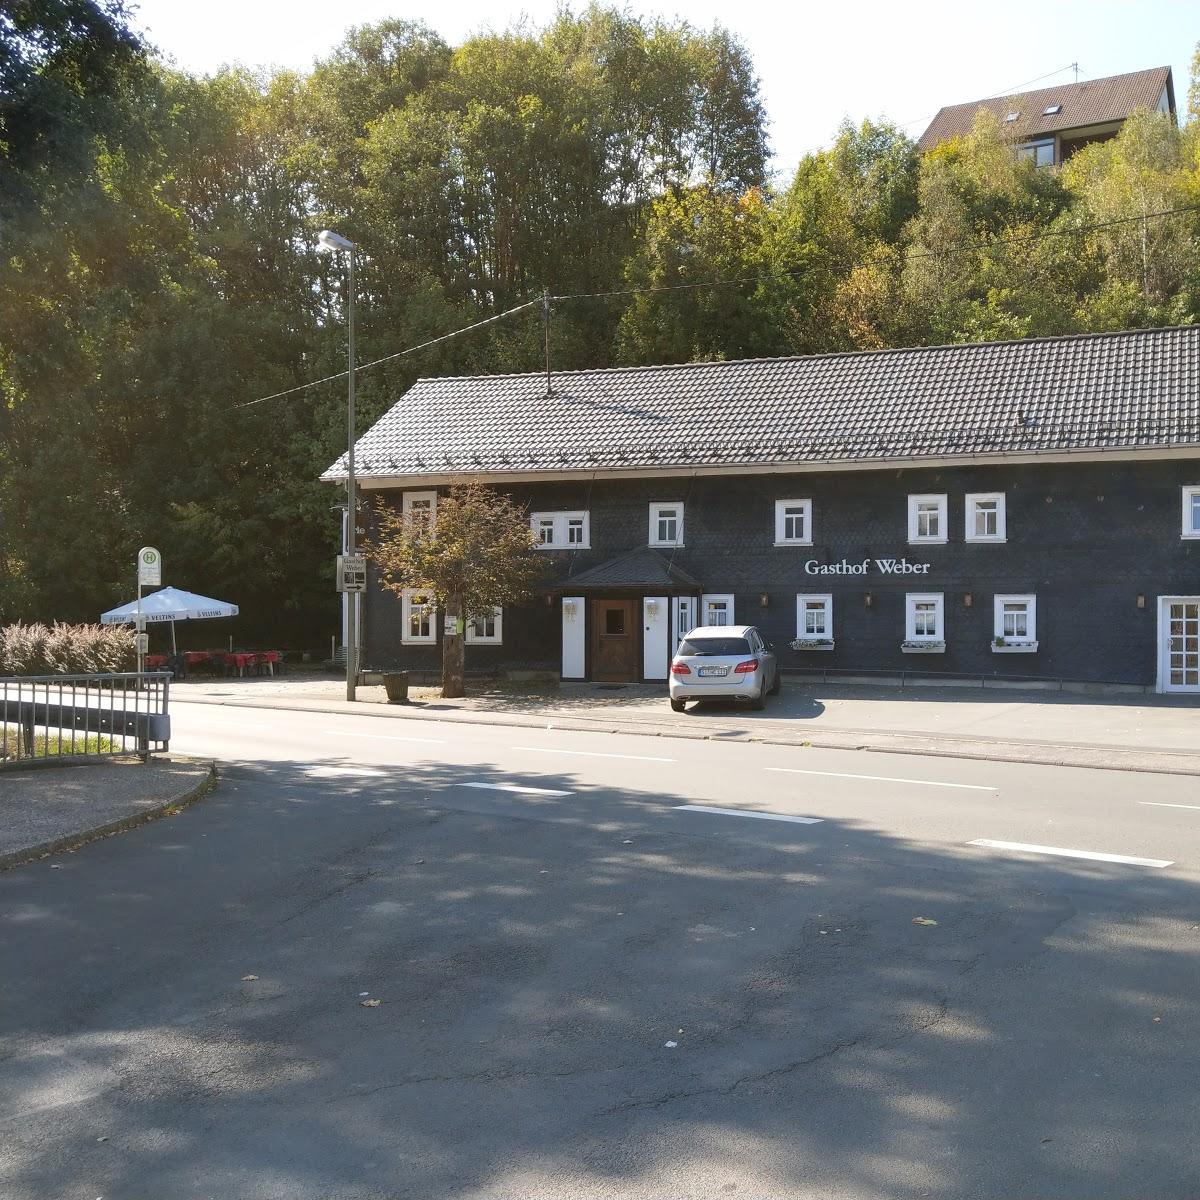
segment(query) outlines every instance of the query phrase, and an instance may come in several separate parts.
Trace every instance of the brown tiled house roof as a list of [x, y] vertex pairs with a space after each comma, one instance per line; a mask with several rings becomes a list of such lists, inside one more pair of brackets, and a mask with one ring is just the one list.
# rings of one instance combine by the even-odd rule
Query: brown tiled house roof
[[[1147, 70], [1042, 89], [1010, 96], [988, 98], [941, 108], [919, 141], [920, 149], [926, 151], [943, 142], [970, 132], [979, 109], [988, 109], [1003, 122], [1007, 114], [1015, 111], [1021, 114], [1013, 129], [1025, 140], [1066, 130], [1123, 121], [1137, 108], [1156, 108], [1165, 87], [1171, 112], [1175, 111], [1171, 67], [1165, 66]], [[1043, 116], [1045, 109], [1061, 105], [1061, 112]]]

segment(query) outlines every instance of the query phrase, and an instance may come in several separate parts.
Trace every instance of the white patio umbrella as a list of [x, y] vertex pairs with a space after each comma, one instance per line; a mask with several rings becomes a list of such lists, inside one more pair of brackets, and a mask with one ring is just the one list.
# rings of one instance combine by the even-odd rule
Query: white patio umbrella
[[[172, 587], [165, 587], [158, 591], [143, 596], [140, 601], [140, 612], [147, 623], [171, 622], [172, 653], [176, 653], [175, 622], [181, 620], [207, 619], [236, 616], [240, 612], [237, 605]], [[102, 624], [134, 624], [139, 608], [139, 601], [135, 600], [103, 613], [100, 618]]]

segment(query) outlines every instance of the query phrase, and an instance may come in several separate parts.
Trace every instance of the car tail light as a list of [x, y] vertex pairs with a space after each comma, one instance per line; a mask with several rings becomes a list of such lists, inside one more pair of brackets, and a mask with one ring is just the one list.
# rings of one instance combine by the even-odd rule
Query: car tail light
[[691, 675], [690, 667], [686, 663], [677, 661], [672, 663], [671, 668], [671, 673], [675, 675]]
[[734, 669], [734, 674], [744, 674], [753, 672], [758, 669], [759, 663], [757, 659], [750, 659], [737, 664]]

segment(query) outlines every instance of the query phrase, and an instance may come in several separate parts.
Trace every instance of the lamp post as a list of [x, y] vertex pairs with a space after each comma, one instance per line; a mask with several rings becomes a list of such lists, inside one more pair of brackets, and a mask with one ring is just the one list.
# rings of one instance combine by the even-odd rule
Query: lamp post
[[[354, 276], [356, 244], [332, 230], [322, 230], [318, 236], [318, 242], [329, 250], [344, 250], [349, 252], [347, 291], [348, 353], [349, 362], [348, 381], [347, 436], [347, 503], [345, 549], [346, 555], [354, 555], [356, 546], [355, 412], [355, 351], [354, 318], [355, 294]], [[356, 701], [358, 631], [357, 626], [357, 593], [348, 593], [346, 620], [346, 697], [348, 701]]]

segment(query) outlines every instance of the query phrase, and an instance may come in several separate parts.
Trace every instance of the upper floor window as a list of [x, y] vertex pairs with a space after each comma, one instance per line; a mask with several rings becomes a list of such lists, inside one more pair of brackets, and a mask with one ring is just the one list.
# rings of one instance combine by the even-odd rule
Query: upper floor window
[[906, 596], [906, 640], [913, 642], [944, 642], [944, 595], [940, 593], [921, 594], [909, 592]]
[[1200, 485], [1186, 486], [1182, 489], [1182, 538], [1200, 539]]
[[1031, 159], [1038, 168], [1054, 165], [1054, 140], [1050, 138], [1026, 143], [1017, 148], [1017, 156], [1023, 159]]
[[432, 643], [436, 641], [436, 610], [429, 595], [418, 589], [406, 589], [402, 594], [402, 618], [401, 641], [406, 644]]
[[947, 496], [943, 494], [925, 494], [923, 495], [909, 495], [908, 500], [908, 539], [910, 543], [945, 543], [947, 539]]
[[965, 537], [968, 542], [1002, 542], [1006, 540], [1006, 514], [1005, 495], [1001, 493], [977, 493], [965, 495], [966, 526]]
[[437, 492], [431, 491], [407, 491], [403, 494], [402, 509], [403, 515], [406, 520], [411, 518], [430, 523], [436, 515]]
[[684, 542], [684, 506], [682, 502], [658, 502], [649, 504], [649, 546], [669, 547], [682, 546]]
[[795, 500], [775, 500], [775, 545], [811, 545], [813, 540], [812, 525], [812, 499], [799, 499]]
[[559, 512], [531, 512], [530, 520], [536, 548], [543, 549], [590, 549], [590, 524], [588, 511], [563, 511]]
[[467, 643], [489, 643], [498, 644], [502, 642], [502, 615], [503, 611], [501, 607], [495, 607], [489, 615], [473, 619], [466, 622], [465, 639]]

